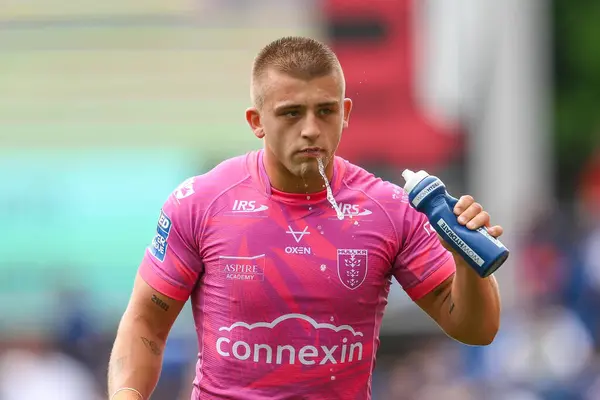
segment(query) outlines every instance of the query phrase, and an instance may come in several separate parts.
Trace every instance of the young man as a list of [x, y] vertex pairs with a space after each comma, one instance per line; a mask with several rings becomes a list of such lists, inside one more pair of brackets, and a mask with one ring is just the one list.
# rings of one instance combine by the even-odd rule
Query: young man
[[[335, 156], [343, 128], [347, 127], [353, 102], [344, 96], [345, 84], [342, 70], [334, 53], [321, 42], [301, 37], [286, 37], [270, 43], [259, 54], [252, 69], [252, 107], [246, 111], [246, 119], [256, 137], [264, 141], [264, 149], [225, 161], [209, 172], [183, 182], [166, 201], [160, 213], [156, 234], [142, 261], [129, 304], [119, 326], [109, 368], [109, 392], [115, 400], [149, 399], [161, 370], [162, 354], [171, 326], [189, 297], [192, 303], [200, 351], [192, 399], [369, 399], [380, 326], [392, 277], [397, 280], [412, 299], [452, 338], [472, 346], [491, 343], [499, 327], [500, 299], [494, 278], [481, 279], [459, 256], [445, 249], [424, 216], [410, 207], [403, 189]], [[501, 236], [502, 227], [489, 227], [489, 215], [469, 196], [462, 196], [454, 211], [471, 230], [487, 225], [490, 235]], [[326, 182], [320, 174], [319, 163], [323, 164]], [[333, 208], [334, 201], [342, 215]]]

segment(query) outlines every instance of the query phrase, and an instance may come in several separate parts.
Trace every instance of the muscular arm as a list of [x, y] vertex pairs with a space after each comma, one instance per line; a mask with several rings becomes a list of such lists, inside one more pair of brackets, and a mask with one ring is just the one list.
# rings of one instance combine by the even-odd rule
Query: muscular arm
[[[494, 277], [481, 278], [452, 247], [440, 238], [442, 244], [453, 256], [456, 267], [456, 273], [416, 303], [435, 320], [449, 336], [463, 343], [471, 345], [488, 345], [493, 341], [499, 329], [501, 305], [497, 283]], [[491, 236], [498, 237], [502, 235], [504, 229], [499, 226], [490, 227], [490, 216], [479, 203], [475, 202], [472, 196], [467, 195], [461, 197], [455, 205], [453, 210], [457, 217], [459, 223], [473, 230], [485, 226]]]
[[431, 316], [448, 335], [458, 341], [470, 345], [489, 345], [493, 340], [500, 326], [500, 299], [497, 282], [493, 276], [486, 278], [479, 277], [460, 256], [454, 255], [456, 266], [456, 273], [449, 278], [431, 292], [416, 302], [427, 314]]
[[[133, 291], [127, 308], [120, 322], [110, 359], [108, 375], [108, 392], [111, 397], [118, 389], [127, 387], [136, 389], [144, 396], [144, 400], [149, 398], [158, 381], [162, 364], [164, 347], [172, 325], [179, 314], [185, 302], [171, 299], [159, 293], [149, 286], [138, 274], [135, 281]], [[126, 390], [119, 392], [113, 400], [139, 400], [139, 396], [135, 392]]]

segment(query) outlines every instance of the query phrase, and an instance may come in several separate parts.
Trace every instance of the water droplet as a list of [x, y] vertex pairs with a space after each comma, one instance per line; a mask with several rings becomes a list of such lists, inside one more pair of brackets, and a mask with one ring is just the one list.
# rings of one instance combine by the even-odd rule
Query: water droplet
[[321, 224], [320, 226], [319, 224], [317, 227], [318, 230], [321, 230], [322, 228]]
[[333, 381], [337, 378], [335, 376], [331, 376], [331, 380]]
[[312, 206], [307, 209], [312, 210]]
[[320, 267], [320, 268], [323, 273], [326, 269], [326, 265], [324, 264], [323, 263]]
[[306, 199], [309, 200], [310, 200], [310, 196], [307, 196]]
[[331, 322], [335, 321], [334, 320], [334, 316], [331, 316], [330, 319]]
[[356, 221], [355, 220], [354, 225], [358, 226], [360, 224], [358, 223], [360, 222]]

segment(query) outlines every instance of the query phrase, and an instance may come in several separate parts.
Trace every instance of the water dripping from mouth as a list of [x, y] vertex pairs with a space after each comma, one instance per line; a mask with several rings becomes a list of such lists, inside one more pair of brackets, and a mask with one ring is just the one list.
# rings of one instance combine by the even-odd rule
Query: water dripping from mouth
[[344, 216], [343, 212], [342, 212], [337, 203], [333, 195], [332, 190], [327, 177], [325, 173], [325, 169], [322, 158], [317, 158], [319, 172], [322, 177], [324, 181], [327, 193], [327, 199], [332, 206], [336, 212], [337, 217], [339, 220], [343, 220]]

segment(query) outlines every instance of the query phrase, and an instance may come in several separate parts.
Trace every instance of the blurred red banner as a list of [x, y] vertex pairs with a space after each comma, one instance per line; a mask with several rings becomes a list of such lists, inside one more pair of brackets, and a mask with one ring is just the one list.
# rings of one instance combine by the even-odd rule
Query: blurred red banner
[[354, 162], [374, 162], [402, 166], [416, 165], [426, 168], [438, 167], [461, 156], [463, 137], [458, 126], [443, 125], [427, 117], [415, 100], [415, 25], [416, 20], [413, 0], [323, 0], [323, 7], [328, 33], [328, 43], [337, 54], [344, 70], [347, 84], [346, 95], [354, 100], [354, 107], [349, 127], [345, 132], [338, 154]]

